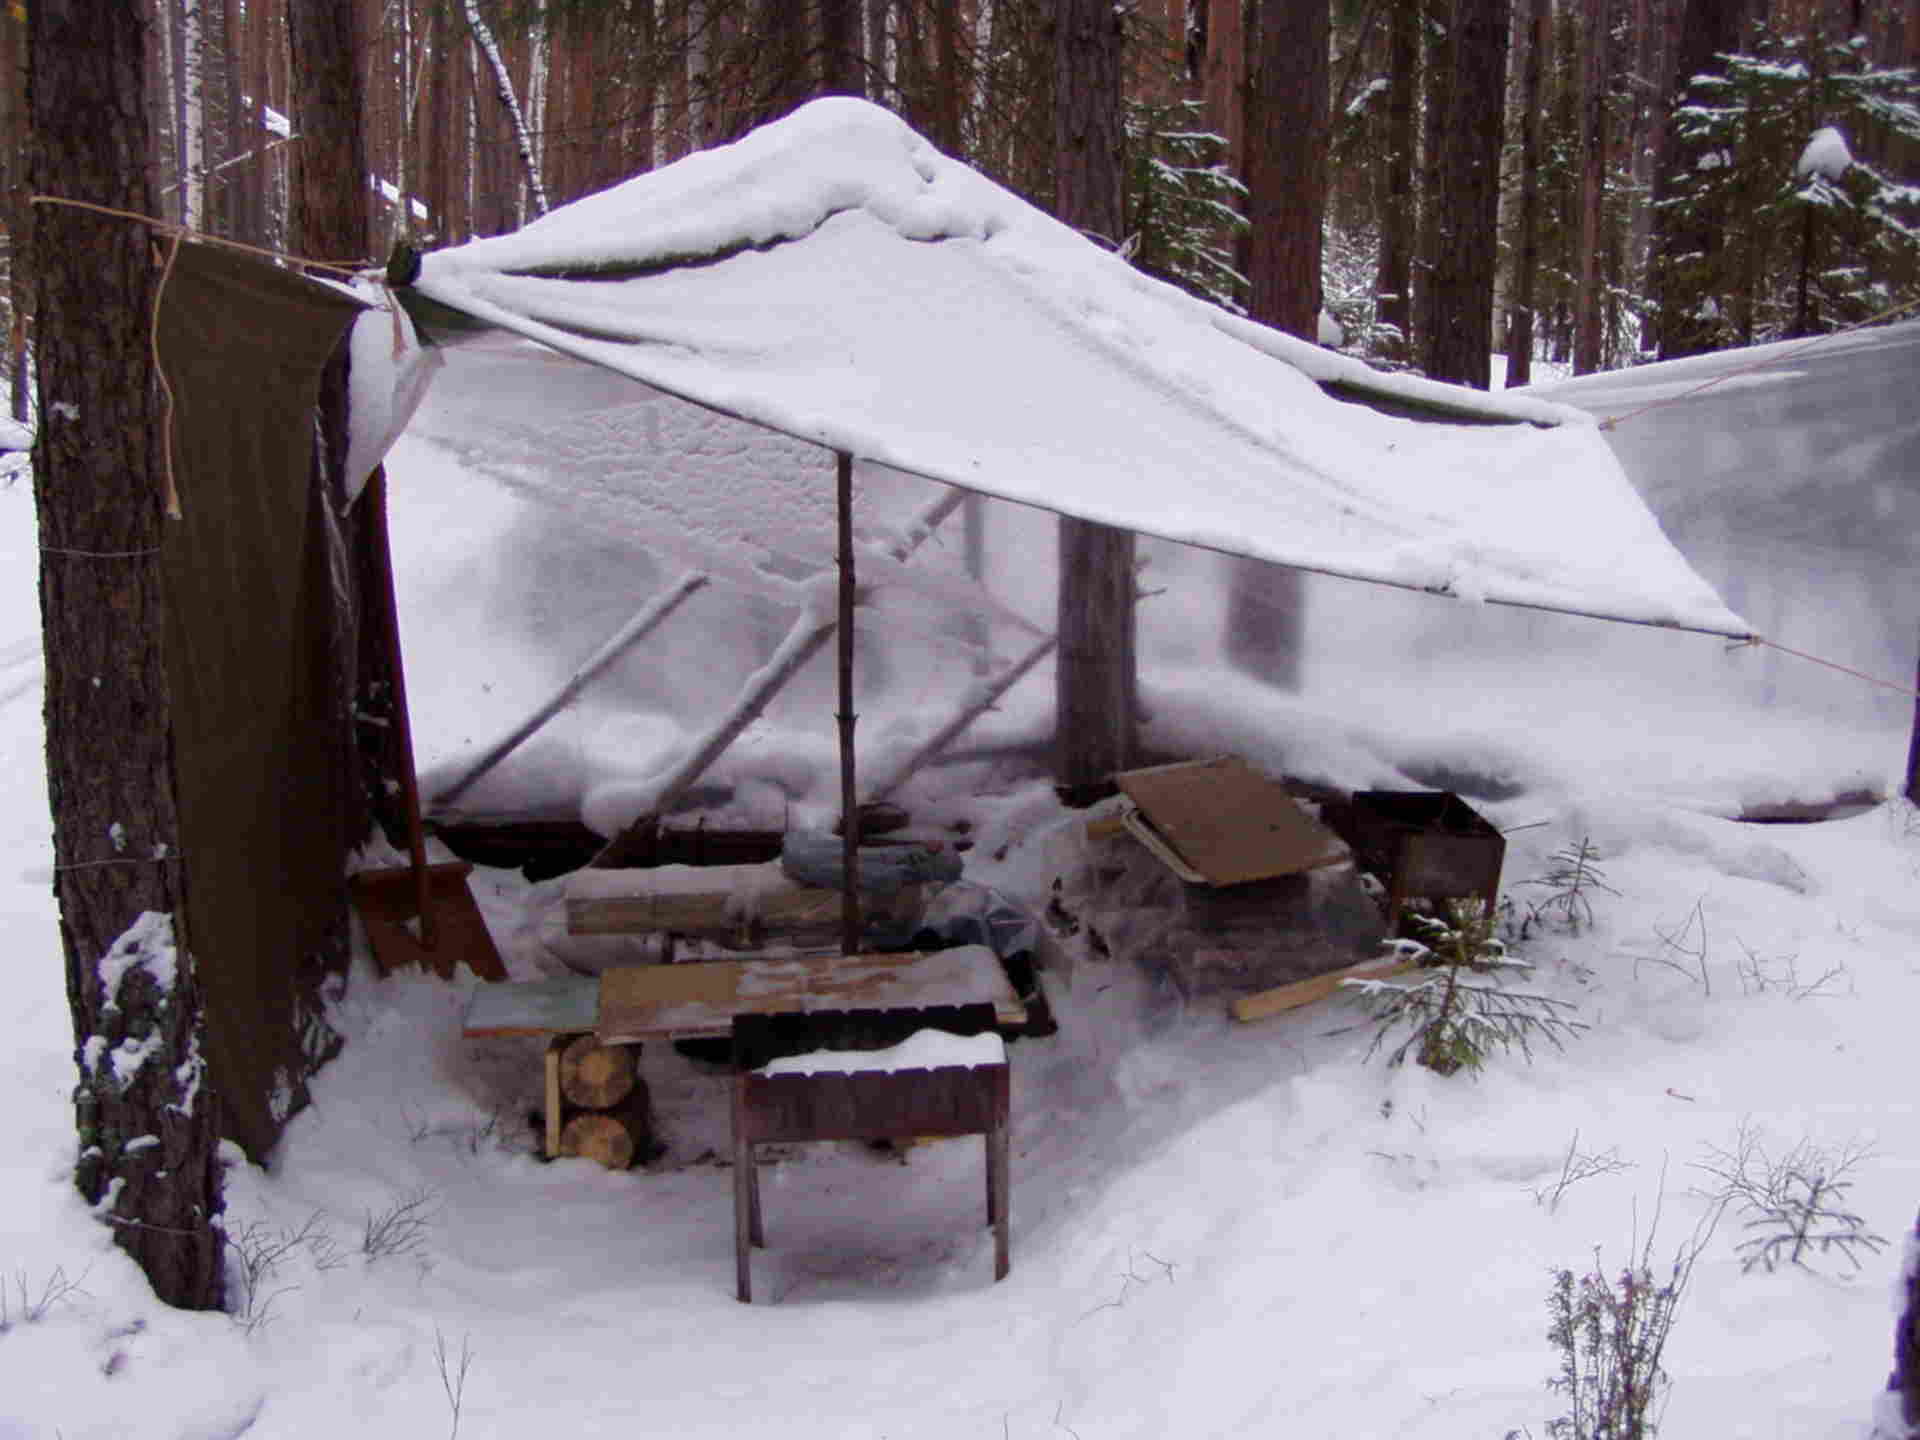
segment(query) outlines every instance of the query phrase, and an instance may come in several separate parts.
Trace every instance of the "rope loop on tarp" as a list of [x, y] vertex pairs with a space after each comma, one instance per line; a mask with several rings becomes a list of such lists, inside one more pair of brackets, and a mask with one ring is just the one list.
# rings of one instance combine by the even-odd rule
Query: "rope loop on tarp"
[[1676, 395], [1651, 401], [1621, 415], [1606, 417], [1598, 423], [1602, 431], [1612, 430], [1629, 420], [1654, 410], [1686, 400], [1740, 375], [1780, 364], [1808, 349], [1861, 329], [1889, 320], [1920, 307], [1920, 298], [1916, 298], [1844, 327], [1809, 339], [1787, 351], [1730, 369]]

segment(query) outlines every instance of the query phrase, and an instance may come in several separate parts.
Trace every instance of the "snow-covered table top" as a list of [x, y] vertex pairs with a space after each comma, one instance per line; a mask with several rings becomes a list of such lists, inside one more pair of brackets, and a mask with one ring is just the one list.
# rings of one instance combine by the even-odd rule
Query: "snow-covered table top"
[[873, 1050], [819, 1050], [773, 1059], [752, 1073], [768, 1076], [823, 1073], [886, 1072], [954, 1066], [968, 1067], [1005, 1062], [1005, 1043], [996, 1032], [965, 1036], [925, 1027], [896, 1045]]

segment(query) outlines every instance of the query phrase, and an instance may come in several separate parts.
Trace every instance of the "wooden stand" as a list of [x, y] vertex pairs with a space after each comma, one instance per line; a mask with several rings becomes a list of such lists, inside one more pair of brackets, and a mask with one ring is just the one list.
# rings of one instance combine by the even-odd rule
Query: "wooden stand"
[[982, 1134], [985, 1138], [987, 1222], [995, 1229], [995, 1281], [1009, 1274], [1010, 1072], [1006, 1062], [937, 1068], [768, 1075], [753, 1073], [770, 1059], [827, 1048], [853, 1050], [885, 1048], [926, 1027], [971, 1036], [995, 1030], [994, 1007], [985, 1004], [912, 1010], [821, 1012], [736, 1017], [733, 1030], [735, 1076], [732, 1111], [737, 1299], [751, 1303], [751, 1246], [765, 1244], [754, 1146], [759, 1142], [849, 1139], [900, 1139], [914, 1136]]

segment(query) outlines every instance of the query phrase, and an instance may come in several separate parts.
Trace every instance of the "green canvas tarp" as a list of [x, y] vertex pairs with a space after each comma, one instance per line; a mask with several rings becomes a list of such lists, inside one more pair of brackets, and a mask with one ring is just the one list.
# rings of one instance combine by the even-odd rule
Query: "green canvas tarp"
[[345, 852], [360, 839], [348, 709], [352, 679], [354, 590], [341, 514], [316, 463], [316, 407], [323, 369], [363, 305], [345, 292], [229, 250], [189, 242], [181, 247], [166, 279], [158, 326], [159, 355], [172, 395], [171, 450], [182, 519], [167, 521], [163, 544], [167, 659], [187, 893], [185, 932], [205, 998], [209, 1078], [223, 1107], [225, 1130], [257, 1160], [265, 1158], [288, 1115], [305, 1100], [307, 1076], [339, 1043], [322, 1015], [321, 998], [330, 976], [343, 974], [346, 949]]

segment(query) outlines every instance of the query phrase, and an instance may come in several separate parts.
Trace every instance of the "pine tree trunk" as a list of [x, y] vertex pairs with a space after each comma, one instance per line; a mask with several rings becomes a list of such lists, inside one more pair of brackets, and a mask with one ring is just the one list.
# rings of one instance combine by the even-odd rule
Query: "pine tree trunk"
[[[80, 1145], [75, 1183], [169, 1305], [217, 1309], [222, 1296], [218, 1119], [200, 1056], [201, 1012], [185, 909], [173, 767], [173, 736], [162, 644], [161, 538], [165, 481], [147, 328], [156, 276], [145, 226], [47, 205], [35, 210], [36, 304], [42, 427], [33, 459], [40, 542], [48, 769], [61, 930], [80, 1075], [75, 1098]], [[37, 190], [151, 215], [155, 196], [144, 169], [125, 160], [147, 150], [140, 0], [36, 0], [29, 13], [29, 87], [34, 136], [32, 183]]]
[[[1252, 318], [1316, 344], [1321, 303], [1322, 232], [1326, 187], [1329, 13], [1325, 0], [1265, 0], [1259, 12], [1257, 57], [1248, 98], [1244, 177], [1248, 186], [1251, 235], [1249, 248], [1250, 312]], [[1304, 625], [1305, 584], [1300, 573], [1245, 559], [1231, 564], [1225, 649], [1230, 662], [1273, 685], [1298, 688]]]
[[1587, 374], [1600, 369], [1602, 356], [1602, 279], [1600, 267], [1602, 208], [1608, 157], [1607, 114], [1610, 38], [1610, 15], [1606, 0], [1584, 0], [1583, 17], [1584, 60], [1582, 73], [1581, 200], [1578, 258], [1578, 280], [1574, 373]]
[[1416, 364], [1423, 365], [1435, 323], [1436, 275], [1440, 256], [1442, 227], [1448, 212], [1448, 200], [1443, 190], [1442, 161], [1447, 148], [1453, 68], [1454, 21], [1451, 0], [1420, 0], [1423, 17], [1423, 98], [1416, 255], [1413, 266], [1413, 320], [1409, 354]]
[[1392, 349], [1397, 358], [1406, 359], [1412, 334], [1412, 261], [1416, 235], [1413, 183], [1413, 169], [1417, 140], [1415, 122], [1421, 0], [1391, 0], [1386, 190], [1380, 221], [1381, 247], [1375, 288], [1377, 320], [1395, 327], [1401, 336]]
[[1436, 239], [1431, 330], [1426, 337], [1424, 368], [1432, 378], [1489, 388], [1494, 278], [1497, 261], [1497, 222], [1499, 159], [1503, 139], [1508, 0], [1457, 0], [1453, 13], [1452, 76], [1436, 198], [1442, 213]]
[[1251, 223], [1251, 317], [1311, 342], [1317, 342], [1321, 294], [1322, 225], [1326, 187], [1329, 15], [1326, 0], [1264, 0], [1260, 10], [1258, 57], [1250, 96], [1245, 170]]
[[354, 62], [355, 18], [352, 0], [294, 0], [289, 17], [290, 62], [295, 88], [293, 118], [301, 138], [293, 146], [293, 228], [295, 249], [307, 257], [340, 261], [367, 256], [370, 236], [370, 209], [366, 181], [368, 170], [363, 120], [364, 94], [359, 67]]
[[[1059, 523], [1058, 658], [1056, 676], [1056, 727], [1059, 783], [1070, 792], [1083, 793], [1103, 785], [1111, 774], [1132, 764], [1136, 741], [1136, 696], [1134, 538], [1129, 532], [1064, 517]], [[1054, 0], [1055, 151], [1055, 213], [1062, 221], [1112, 245], [1122, 231], [1121, 23], [1109, 0]]]
[[1542, 126], [1541, 103], [1542, 75], [1546, 53], [1551, 41], [1551, 0], [1529, 0], [1531, 9], [1522, 88], [1521, 143], [1521, 190], [1518, 221], [1518, 239], [1507, 342], [1507, 386], [1516, 388], [1531, 383], [1531, 361], [1535, 336], [1534, 318], [1539, 257], [1540, 203], [1539, 176]]
[[867, 93], [863, 80], [860, 38], [861, 16], [860, 0], [820, 0], [821, 70], [819, 93], [863, 96]]

